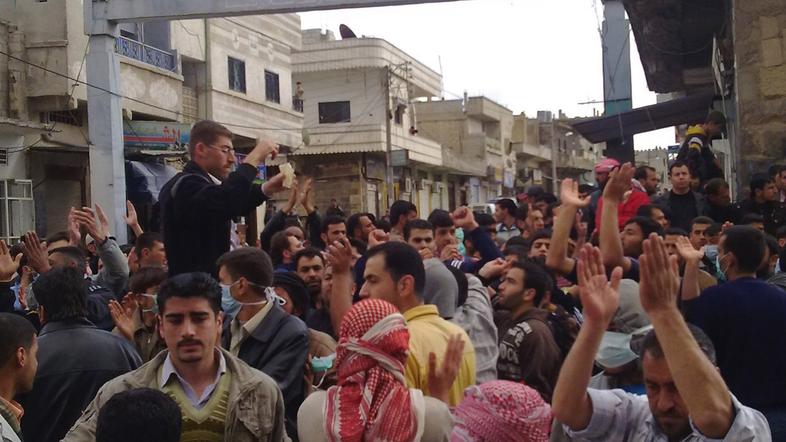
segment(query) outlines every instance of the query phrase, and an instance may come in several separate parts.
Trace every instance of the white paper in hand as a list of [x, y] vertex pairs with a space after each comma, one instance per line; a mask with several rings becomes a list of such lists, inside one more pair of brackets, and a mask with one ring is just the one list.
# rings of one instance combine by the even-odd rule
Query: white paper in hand
[[280, 172], [284, 174], [283, 186], [288, 189], [292, 187], [295, 176], [293, 166], [289, 163], [285, 163], [279, 166]]

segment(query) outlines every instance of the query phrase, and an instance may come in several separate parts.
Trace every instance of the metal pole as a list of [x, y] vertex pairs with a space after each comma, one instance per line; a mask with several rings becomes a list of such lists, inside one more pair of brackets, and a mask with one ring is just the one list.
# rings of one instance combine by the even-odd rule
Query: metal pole
[[391, 159], [392, 145], [391, 122], [390, 93], [390, 88], [391, 76], [390, 67], [386, 65], [385, 70], [384, 91], [385, 101], [386, 145], [386, 191], [388, 203], [388, 208], [391, 207], [394, 201], [393, 174]]
[[118, 57], [115, 51], [115, 42], [119, 32], [119, 27], [115, 21], [94, 21], [92, 15], [92, 2], [85, 2], [85, 28], [89, 38], [89, 52], [87, 56], [87, 82], [109, 92], [87, 87], [89, 132], [90, 190], [92, 203], [101, 205], [108, 217], [111, 233], [120, 245], [127, 243], [127, 227], [124, 221], [126, 194], [122, 114], [122, 106], [119, 83], [120, 79], [120, 67]]
[[557, 147], [556, 149], [555, 134], [555, 123], [552, 115], [552, 117], [550, 130], [551, 134], [551, 153], [552, 159], [551, 163], [552, 185], [552, 191], [556, 196], [558, 191], [557, 172], [557, 162], [559, 157]]

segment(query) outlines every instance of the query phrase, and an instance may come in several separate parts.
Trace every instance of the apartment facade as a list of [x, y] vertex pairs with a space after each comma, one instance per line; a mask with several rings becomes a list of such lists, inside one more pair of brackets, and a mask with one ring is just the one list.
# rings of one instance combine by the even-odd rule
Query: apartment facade
[[[236, 134], [235, 146], [241, 152], [252, 147], [258, 137], [271, 139], [287, 149], [301, 144], [302, 115], [293, 104], [291, 52], [300, 47], [300, 18], [295, 14], [122, 24], [116, 43], [120, 64], [125, 147], [127, 193], [147, 221], [152, 221], [152, 208], [158, 197], [158, 190], [187, 160], [185, 152], [191, 125], [200, 119], [209, 118], [221, 122]], [[43, 134], [27, 132], [23, 143], [33, 146], [25, 155], [23, 168], [34, 189], [36, 230], [45, 235], [63, 229], [65, 216], [70, 206], [90, 205], [90, 176], [103, 171], [91, 171], [89, 164], [89, 124], [86, 86], [73, 80], [87, 81], [85, 59], [88, 39], [84, 34], [82, 2], [73, 0], [3, 2], [0, 11], [21, 31], [23, 43], [20, 55], [28, 64], [25, 69], [23, 102], [29, 118], [49, 129]]]
[[[443, 152], [441, 145], [420, 132], [420, 117], [413, 102], [417, 99], [441, 94], [442, 80], [439, 74], [385, 40], [374, 38], [348, 38], [337, 40], [332, 31], [303, 30], [302, 49], [293, 54], [293, 79], [301, 87], [304, 118], [304, 143], [290, 156], [296, 164], [298, 172], [315, 177], [318, 191], [316, 205], [324, 209], [332, 198], [349, 213], [363, 211], [383, 216], [388, 206], [388, 197], [414, 202], [423, 218], [433, 209], [452, 207], [447, 186]], [[386, 178], [388, 137], [391, 151], [392, 187], [388, 187]]]
[[416, 103], [415, 107], [419, 120], [418, 130], [423, 134], [436, 140], [442, 144], [443, 156], [448, 178], [448, 187], [451, 198], [459, 204], [480, 205], [500, 196], [515, 196], [516, 155], [512, 149], [514, 122], [512, 111], [486, 97], [468, 97], [463, 100], [431, 100]]

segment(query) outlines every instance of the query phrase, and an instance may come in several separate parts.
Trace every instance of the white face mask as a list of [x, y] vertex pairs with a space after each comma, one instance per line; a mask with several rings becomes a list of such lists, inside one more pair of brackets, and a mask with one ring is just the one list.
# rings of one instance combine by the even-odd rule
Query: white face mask
[[638, 356], [631, 348], [630, 344], [633, 336], [641, 335], [653, 327], [648, 326], [637, 330], [630, 334], [624, 333], [607, 331], [603, 336], [595, 359], [598, 364], [605, 368], [617, 368], [636, 360]]

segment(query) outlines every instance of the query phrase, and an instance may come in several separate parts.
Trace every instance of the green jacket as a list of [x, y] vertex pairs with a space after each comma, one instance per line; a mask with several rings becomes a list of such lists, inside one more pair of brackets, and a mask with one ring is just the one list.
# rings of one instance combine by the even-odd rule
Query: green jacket
[[[225, 427], [225, 440], [236, 442], [276, 442], [289, 441], [284, 426], [284, 404], [281, 392], [274, 381], [262, 372], [252, 368], [225, 350], [221, 350], [226, 360], [227, 370], [232, 377], [229, 394], [229, 405]], [[107, 382], [98, 392], [94, 399], [65, 437], [64, 442], [94, 442], [98, 411], [113, 395], [126, 390], [145, 387], [159, 390], [158, 372], [168, 353], [164, 351], [138, 369]]]

